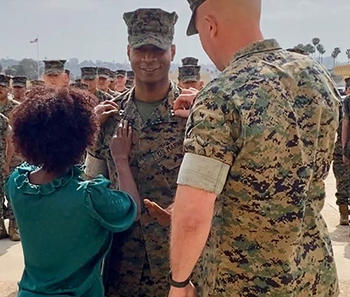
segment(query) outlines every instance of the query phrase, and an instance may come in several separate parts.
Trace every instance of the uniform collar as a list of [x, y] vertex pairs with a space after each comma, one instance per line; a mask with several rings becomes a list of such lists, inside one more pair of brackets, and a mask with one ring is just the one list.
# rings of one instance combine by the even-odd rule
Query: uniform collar
[[250, 44], [244, 48], [238, 51], [233, 57], [230, 64], [231, 64], [244, 57], [259, 53], [278, 50], [282, 49], [278, 42], [274, 39], [267, 39], [269, 40], [265, 40]]

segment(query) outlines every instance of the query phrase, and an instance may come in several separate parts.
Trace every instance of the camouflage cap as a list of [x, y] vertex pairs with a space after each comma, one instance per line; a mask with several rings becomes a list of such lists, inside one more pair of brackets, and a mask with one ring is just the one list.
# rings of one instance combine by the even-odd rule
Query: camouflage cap
[[111, 70], [107, 68], [103, 67], [98, 67], [97, 69], [97, 73], [98, 77], [100, 77], [108, 79], [110, 76]]
[[0, 86], [7, 87], [11, 86], [10, 85], [10, 82], [11, 78], [9, 76], [2, 74], [0, 74]]
[[95, 67], [82, 67], [81, 70], [81, 79], [88, 80], [92, 80], [96, 79], [97, 75], [97, 68]]
[[15, 87], [19, 87], [24, 88], [26, 87], [27, 79], [26, 77], [22, 76], [15, 76], [17, 77], [13, 77], [12, 82], [12, 86]]
[[161, 9], [152, 9], [144, 8], [131, 12], [124, 13], [124, 20], [128, 27], [128, 37], [129, 45], [133, 48], [137, 48], [146, 45], [153, 45], [161, 49], [165, 50], [169, 49], [173, 42], [175, 28], [174, 28], [178, 18], [176, 12], [169, 13]]
[[80, 82], [77, 82], [70, 84], [70, 87], [78, 88], [84, 90], [88, 90], [88, 85]]
[[30, 82], [31, 86], [44, 86], [45, 84], [45, 82], [41, 80], [31, 80]]
[[130, 79], [130, 78], [133, 79], [135, 77], [134, 72], [135, 71], [127, 71], [127, 78]]
[[44, 74], [49, 75], [58, 75], [64, 72], [64, 65], [66, 61], [67, 60], [46, 60], [44, 61], [43, 61], [45, 66], [44, 70]]
[[179, 67], [179, 73], [178, 80], [182, 82], [187, 82], [200, 81], [200, 71], [201, 67], [199, 66], [189, 65], [187, 66]]
[[187, 57], [183, 59], [182, 58], [182, 62], [183, 66], [198, 66], [198, 64], [199, 60], [197, 58], [191, 57]]
[[198, 34], [198, 32], [195, 25], [195, 17], [196, 9], [207, 0], [187, 0], [189, 3], [192, 13], [191, 19], [187, 29], [187, 35], [190, 36], [196, 34]]
[[116, 72], [116, 76], [119, 77], [121, 77], [119, 76], [125, 77], [127, 73], [126, 70], [117, 70]]

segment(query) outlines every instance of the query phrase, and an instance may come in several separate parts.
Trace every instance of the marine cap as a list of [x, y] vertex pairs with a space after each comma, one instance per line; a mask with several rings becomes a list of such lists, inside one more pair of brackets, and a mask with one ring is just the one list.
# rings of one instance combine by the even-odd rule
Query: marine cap
[[49, 75], [58, 75], [64, 72], [64, 65], [66, 61], [67, 60], [46, 60], [44, 61], [43, 61], [45, 66], [44, 70], [44, 74]]
[[127, 71], [127, 78], [129, 79], [133, 79], [135, 77], [134, 72], [135, 71]]
[[84, 90], [88, 90], [88, 85], [80, 82], [77, 82], [70, 84], [70, 87], [78, 88]]
[[137, 48], [146, 45], [153, 45], [161, 49], [166, 50], [170, 48], [173, 42], [175, 28], [174, 28], [178, 18], [178, 15], [174, 12], [170, 13], [158, 8], [142, 8], [135, 11], [124, 13], [123, 17], [128, 29], [128, 37], [129, 45], [133, 48]]
[[7, 89], [10, 85], [10, 79], [11, 79], [10, 77], [3, 74], [0, 74], [0, 86], [7, 87]]
[[108, 79], [110, 77], [110, 73], [111, 73], [110, 69], [103, 67], [98, 67], [97, 70], [98, 77], [100, 77]]
[[125, 77], [127, 73], [126, 70], [117, 70], [116, 73], [116, 77]]
[[192, 15], [187, 30], [187, 35], [190, 36], [196, 34], [198, 34], [198, 32], [195, 25], [195, 17], [196, 9], [207, 0], [187, 0], [189, 3], [190, 7], [192, 11]]
[[187, 57], [183, 59], [182, 58], [182, 62], [183, 66], [198, 66], [198, 64], [199, 60], [197, 58], [191, 57]]
[[199, 66], [189, 65], [187, 66], [179, 67], [179, 75], [178, 80], [182, 82], [187, 82], [200, 81], [200, 71], [201, 67]]
[[45, 82], [41, 80], [31, 80], [30, 82], [31, 86], [44, 86], [45, 84]]
[[88, 80], [92, 80], [96, 79], [97, 75], [97, 68], [95, 67], [82, 67], [81, 70], [81, 79]]
[[23, 76], [17, 76], [12, 78], [12, 86], [14, 87], [18, 87], [25, 88], [26, 86], [27, 78]]

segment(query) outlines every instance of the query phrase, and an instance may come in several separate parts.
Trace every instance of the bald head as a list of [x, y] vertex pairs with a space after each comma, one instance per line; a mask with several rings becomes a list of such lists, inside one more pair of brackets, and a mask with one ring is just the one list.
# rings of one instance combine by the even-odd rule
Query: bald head
[[206, 0], [196, 11], [196, 26], [204, 49], [219, 69], [222, 70], [226, 67], [234, 54], [239, 50], [250, 44], [263, 39], [260, 28], [261, 4], [261, 0]]

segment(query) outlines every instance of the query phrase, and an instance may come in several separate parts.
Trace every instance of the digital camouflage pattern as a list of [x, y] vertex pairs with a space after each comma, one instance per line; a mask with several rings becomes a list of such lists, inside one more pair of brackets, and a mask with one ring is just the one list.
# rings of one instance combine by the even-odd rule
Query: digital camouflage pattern
[[93, 80], [97, 78], [97, 67], [82, 67], [81, 70], [81, 78], [85, 80]]
[[192, 16], [189, 24], [187, 30], [187, 35], [190, 36], [196, 34], [198, 34], [198, 32], [195, 25], [195, 14], [196, 10], [200, 5], [206, 1], [207, 0], [187, 0], [190, 6], [190, 8], [192, 11]]
[[179, 82], [193, 82], [200, 81], [200, 71], [201, 67], [199, 66], [181, 66], [183, 67], [179, 67], [179, 74], [178, 78]]
[[191, 57], [185, 57], [187, 58], [183, 58], [182, 61], [182, 66], [198, 66], [198, 64], [199, 60], [197, 58]]
[[66, 62], [66, 60], [47, 60], [42, 62], [44, 62], [44, 74], [49, 75], [58, 75], [64, 72], [64, 66]]
[[9, 76], [2, 74], [0, 74], [0, 86], [7, 87], [11, 86], [10, 85], [10, 82], [11, 78]]
[[12, 86], [14, 87], [18, 87], [25, 88], [27, 84], [27, 78], [23, 76], [17, 76], [12, 78]]
[[95, 95], [98, 98], [99, 102], [100, 103], [105, 101], [112, 100], [115, 98], [110, 94], [101, 90], [96, 90]]
[[[4, 188], [6, 176], [5, 177], [6, 159], [6, 136], [8, 129], [9, 125], [8, 120], [4, 115], [0, 113], [0, 219], [4, 218], [4, 198], [5, 193]], [[4, 230], [0, 230], [0, 234], [2, 234]], [[1, 225], [0, 223], [0, 229], [1, 227], [2, 223]]]
[[97, 73], [98, 77], [106, 78], [107, 79], [109, 78], [111, 74], [111, 70], [107, 68], [103, 67], [98, 67], [97, 69]]
[[[350, 199], [350, 178], [349, 180], [350, 172], [350, 166], [345, 165], [343, 162], [343, 153], [341, 136], [342, 134], [342, 105], [339, 112], [339, 124], [337, 132], [337, 137], [333, 157], [333, 171], [335, 176], [336, 182], [336, 190], [337, 190], [336, 194], [337, 202], [336, 200], [337, 205], [349, 205]], [[350, 96], [347, 96], [348, 99], [343, 101], [343, 105], [346, 103], [347, 107], [344, 106], [344, 110], [348, 108], [350, 111]]]
[[133, 48], [137, 48], [146, 45], [153, 45], [161, 49], [165, 50], [169, 49], [172, 44], [174, 36], [174, 26], [177, 22], [178, 16], [175, 12], [170, 13], [161, 9], [143, 8], [132, 12], [124, 13], [123, 17], [128, 29], [128, 39], [129, 45]]
[[199, 274], [199, 296], [241, 297], [248, 296], [300, 297], [305, 296], [331, 297], [338, 295], [338, 282], [331, 243], [326, 225], [320, 213], [325, 201], [325, 179], [328, 174], [333, 152], [338, 119], [339, 100], [333, 82], [325, 69], [311, 58], [282, 50], [276, 40], [266, 40], [251, 45], [237, 53], [222, 74], [202, 90], [195, 103], [186, 128], [185, 152], [208, 157], [229, 165], [230, 169], [224, 189], [216, 201], [211, 233], [198, 268]]
[[[133, 101], [134, 89], [122, 95], [117, 101], [121, 108], [120, 115], [109, 119], [103, 126], [98, 139], [98, 145], [93, 153], [95, 157], [105, 160], [113, 187], [118, 188], [118, 179], [115, 166], [109, 148], [110, 141], [121, 119], [127, 119], [133, 128], [133, 144], [130, 159], [130, 163], [134, 178], [141, 198], [148, 198], [166, 209], [173, 201], [177, 187], [176, 183], [178, 172], [183, 156], [183, 140], [185, 131], [186, 119], [175, 117], [172, 108], [174, 100], [179, 96], [180, 92], [176, 85], [172, 83], [168, 96], [155, 110], [150, 119], [144, 122]], [[110, 292], [116, 292], [116, 296], [156, 296], [162, 297], [166, 296], [169, 288], [167, 277], [169, 270], [169, 227], [162, 227], [148, 214], [146, 210], [142, 209], [141, 224], [137, 223], [127, 232], [117, 236], [113, 246], [110, 260], [106, 264], [109, 269], [111, 278], [107, 277], [107, 286]]]

